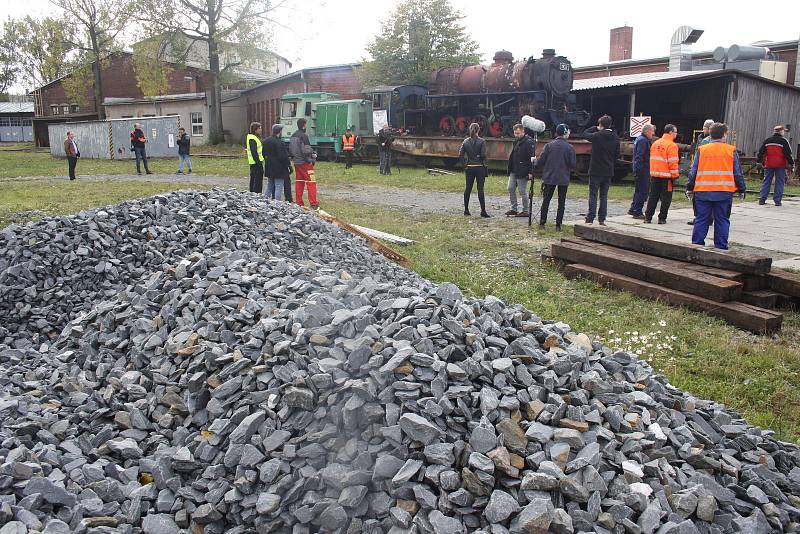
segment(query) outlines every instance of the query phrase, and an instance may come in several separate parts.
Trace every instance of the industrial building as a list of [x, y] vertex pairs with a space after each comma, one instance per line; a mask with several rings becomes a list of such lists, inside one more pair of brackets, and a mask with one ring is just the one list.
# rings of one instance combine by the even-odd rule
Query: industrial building
[[0, 102], [0, 142], [28, 142], [33, 140], [33, 131], [32, 122], [34, 114], [34, 107], [33, 103], [24, 99], [8, 102]]
[[578, 107], [590, 111], [593, 123], [602, 114], [611, 114], [617, 130], [624, 136], [628, 133], [630, 116], [650, 116], [658, 129], [669, 122], [678, 126], [680, 142], [692, 143], [694, 131], [708, 118], [727, 123], [730, 128], [730, 141], [747, 156], [754, 156], [762, 142], [777, 124], [789, 125], [786, 136], [796, 154], [800, 148], [800, 134], [800, 73], [797, 68], [799, 50], [798, 41], [717, 47], [714, 51], [692, 52], [691, 47], [704, 32], [684, 25], [675, 31], [670, 46], [670, 56], [649, 59], [631, 60], [633, 28], [627, 27], [611, 29], [610, 58], [623, 58], [603, 65], [575, 68], [575, 81], [573, 87]]

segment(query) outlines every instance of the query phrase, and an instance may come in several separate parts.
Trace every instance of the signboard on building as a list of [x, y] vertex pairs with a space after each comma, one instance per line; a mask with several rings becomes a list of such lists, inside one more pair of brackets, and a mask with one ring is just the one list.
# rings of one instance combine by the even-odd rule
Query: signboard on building
[[374, 133], [377, 135], [379, 131], [388, 125], [387, 110], [374, 110], [373, 113], [373, 125]]
[[633, 138], [637, 137], [642, 134], [644, 126], [651, 123], [651, 116], [640, 116], [636, 117], [631, 117], [630, 120], [630, 128], [629, 126], [630, 136]]

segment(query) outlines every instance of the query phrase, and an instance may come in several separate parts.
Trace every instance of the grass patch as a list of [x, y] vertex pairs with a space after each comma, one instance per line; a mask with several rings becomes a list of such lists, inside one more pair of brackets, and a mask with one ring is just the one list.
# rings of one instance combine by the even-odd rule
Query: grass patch
[[46, 180], [34, 181], [4, 181], [0, 186], [3, 193], [0, 197], [0, 229], [12, 223], [21, 223], [39, 219], [45, 216], [75, 213], [88, 208], [113, 204], [129, 199], [145, 197], [178, 189], [204, 189], [208, 187], [188, 184], [172, 184], [152, 182], [121, 181], [107, 180], [99, 181], [73, 182], [62, 180]]

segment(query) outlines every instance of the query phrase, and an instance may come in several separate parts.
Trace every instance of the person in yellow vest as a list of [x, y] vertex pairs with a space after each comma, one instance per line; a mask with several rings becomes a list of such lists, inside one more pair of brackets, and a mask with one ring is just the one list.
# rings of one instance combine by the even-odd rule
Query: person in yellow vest
[[673, 189], [673, 182], [679, 177], [679, 152], [675, 140], [678, 134], [676, 125], [668, 124], [664, 128], [662, 137], [653, 143], [650, 150], [650, 174], [651, 180], [649, 190], [649, 195], [645, 215], [645, 223], [651, 223], [657, 204], [661, 202], [658, 224], [666, 224], [668, 211], [672, 201]]
[[346, 169], [352, 168], [355, 148], [356, 142], [356, 136], [352, 133], [352, 129], [348, 127], [345, 134], [342, 137], [342, 151], [345, 157], [346, 165]]
[[263, 189], [264, 165], [264, 158], [262, 150], [262, 140], [261, 142], [262, 127], [260, 123], [256, 122], [252, 122], [249, 129], [249, 133], [246, 137], [246, 145], [245, 149], [247, 154], [250, 171], [250, 177], [249, 192], [261, 193]]
[[730, 215], [734, 193], [744, 194], [746, 186], [741, 169], [738, 155], [734, 146], [726, 143], [727, 125], [720, 123], [714, 123], [710, 130], [711, 141], [699, 147], [695, 156], [686, 187], [687, 191], [692, 192], [696, 211], [696, 216], [692, 236], [692, 244], [704, 245], [710, 223], [713, 217], [714, 227], [714, 248], [727, 250], [730, 225]]

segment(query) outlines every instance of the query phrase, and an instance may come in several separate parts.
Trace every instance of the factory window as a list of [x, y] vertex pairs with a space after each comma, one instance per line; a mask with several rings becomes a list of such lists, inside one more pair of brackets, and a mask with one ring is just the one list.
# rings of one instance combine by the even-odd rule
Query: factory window
[[5, 127], [10, 126], [10, 119], [7, 117], [0, 117], [0, 127]]
[[61, 107], [62, 113], [65, 114], [69, 114], [70, 112], [70, 106], [67, 104], [63, 104]]
[[192, 112], [191, 114], [192, 136], [203, 136], [203, 127], [202, 112]]
[[32, 119], [30, 118], [23, 118], [22, 121], [22, 126], [32, 126]]
[[9, 120], [9, 126], [21, 126], [21, 118], [19, 117], [10, 117]]
[[79, 113], [80, 111], [80, 106], [76, 104], [72, 104], [71, 107], [71, 112], [74, 113]]
[[58, 105], [52, 105], [50, 106], [51, 110], [51, 115], [57, 115], [61, 114], [59, 112], [60, 109]]
[[283, 102], [282, 106], [282, 110], [281, 117], [295, 117], [297, 113], [297, 102]]
[[305, 107], [305, 115], [310, 117], [312, 112], [312, 106], [311, 102], [306, 102]]

